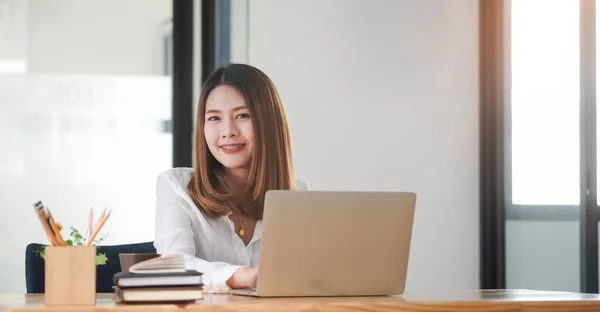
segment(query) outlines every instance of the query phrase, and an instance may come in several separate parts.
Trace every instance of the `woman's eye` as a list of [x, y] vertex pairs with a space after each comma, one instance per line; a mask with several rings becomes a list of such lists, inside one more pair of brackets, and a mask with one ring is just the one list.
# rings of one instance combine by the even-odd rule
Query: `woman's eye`
[[220, 119], [216, 116], [212, 116], [207, 119], [209, 121], [215, 121]]
[[239, 115], [238, 114], [237, 119], [242, 119], [249, 118], [250, 116], [249, 114], [245, 113]]

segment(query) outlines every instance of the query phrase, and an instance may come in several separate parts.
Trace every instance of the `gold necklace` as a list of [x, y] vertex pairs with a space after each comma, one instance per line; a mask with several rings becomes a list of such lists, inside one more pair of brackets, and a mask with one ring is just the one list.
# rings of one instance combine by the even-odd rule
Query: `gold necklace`
[[244, 228], [243, 230], [243, 225], [244, 223], [236, 214], [235, 218], [237, 219], [240, 226], [240, 230], [238, 232], [239, 235], [243, 237], [245, 233]]

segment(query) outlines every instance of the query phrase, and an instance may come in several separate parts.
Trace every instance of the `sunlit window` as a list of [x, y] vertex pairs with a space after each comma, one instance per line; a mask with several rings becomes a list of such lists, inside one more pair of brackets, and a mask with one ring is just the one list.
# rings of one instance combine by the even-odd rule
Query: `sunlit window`
[[520, 0], [511, 2], [511, 40], [510, 44], [511, 64], [511, 124], [512, 200], [513, 204], [534, 205], [578, 205], [580, 200], [579, 160], [579, 82], [579, 1], [569, 0]]

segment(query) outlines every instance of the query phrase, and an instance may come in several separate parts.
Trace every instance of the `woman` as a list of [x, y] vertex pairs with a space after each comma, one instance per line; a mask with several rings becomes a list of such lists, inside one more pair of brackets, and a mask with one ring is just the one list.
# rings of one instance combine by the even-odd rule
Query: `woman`
[[160, 174], [157, 180], [157, 197], [155, 246], [159, 254], [182, 253], [186, 256], [186, 268], [204, 273], [204, 282], [214, 285], [226, 285], [232, 288], [251, 288], [256, 286], [261, 240], [261, 225], [264, 197], [267, 190], [308, 190], [308, 185], [294, 178], [289, 127], [284, 109], [274, 84], [263, 72], [249, 65], [231, 64], [215, 71], [205, 82], [199, 99], [196, 125], [195, 168], [175, 168]]

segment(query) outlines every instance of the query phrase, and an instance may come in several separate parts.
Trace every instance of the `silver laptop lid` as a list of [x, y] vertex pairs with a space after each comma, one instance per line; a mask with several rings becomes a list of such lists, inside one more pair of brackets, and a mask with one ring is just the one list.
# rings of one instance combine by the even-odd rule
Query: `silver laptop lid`
[[350, 296], [403, 294], [405, 287], [416, 199], [416, 195], [411, 192], [350, 192], [328, 191], [269, 191], [266, 195], [264, 211], [261, 255], [257, 289], [258, 296]]

